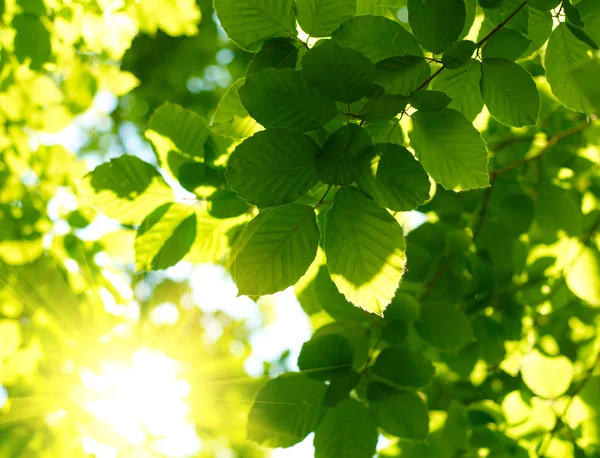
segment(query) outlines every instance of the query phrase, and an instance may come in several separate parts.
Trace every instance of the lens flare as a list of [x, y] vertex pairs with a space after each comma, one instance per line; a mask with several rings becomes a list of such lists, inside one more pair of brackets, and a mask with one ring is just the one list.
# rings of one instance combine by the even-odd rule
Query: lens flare
[[[99, 458], [117, 458], [124, 447], [138, 452], [136, 456], [145, 457], [154, 454], [172, 457], [196, 455], [200, 451], [201, 445], [194, 426], [190, 419], [191, 410], [189, 405], [190, 383], [181, 376], [181, 365], [176, 361], [157, 351], [142, 347], [134, 353], [129, 364], [116, 361], [104, 361], [98, 374], [87, 368], [80, 368], [80, 376], [85, 389], [83, 408], [95, 418], [102, 426], [95, 425], [85, 433], [83, 444], [86, 452], [94, 454]], [[106, 434], [100, 432], [107, 426], [118, 440], [107, 444]]]

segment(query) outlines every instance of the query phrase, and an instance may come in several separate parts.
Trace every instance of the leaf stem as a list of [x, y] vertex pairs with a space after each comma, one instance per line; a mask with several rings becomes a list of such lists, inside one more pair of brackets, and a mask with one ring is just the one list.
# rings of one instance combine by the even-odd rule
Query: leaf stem
[[313, 208], [313, 210], [316, 210], [324, 201], [329, 192], [333, 186], [334, 185], [329, 185], [329, 186], [321, 198]]

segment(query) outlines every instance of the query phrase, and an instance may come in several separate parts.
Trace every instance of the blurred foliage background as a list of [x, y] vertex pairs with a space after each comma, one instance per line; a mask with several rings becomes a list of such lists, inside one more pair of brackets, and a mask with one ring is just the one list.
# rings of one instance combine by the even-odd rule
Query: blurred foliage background
[[[379, 457], [564, 457], [597, 456], [600, 451], [600, 376], [597, 372], [599, 354], [600, 256], [598, 252], [600, 132], [595, 116], [571, 110], [555, 99], [544, 76], [543, 55], [552, 24], [519, 62], [534, 76], [543, 102], [537, 126], [509, 128], [482, 112], [474, 121], [489, 146], [493, 187], [458, 194], [437, 187], [432, 199], [416, 212], [396, 215], [407, 234], [408, 271], [385, 319], [374, 318], [351, 306], [334, 288], [320, 258], [294, 290], [303, 312], [291, 291], [258, 299], [240, 298], [223, 263], [231, 241], [253, 211], [246, 208], [234, 217], [204, 219], [201, 234], [185, 261], [166, 271], [137, 272], [134, 249], [136, 224], [119, 223], [93, 209], [83, 192], [82, 177], [96, 166], [127, 153], [157, 166], [182, 203], [206, 198], [198, 184], [213, 186], [205, 169], [192, 178], [179, 175], [179, 159], [162, 155], [149, 127], [153, 113], [167, 101], [194, 112], [208, 125], [226, 89], [243, 76], [254, 55], [237, 47], [220, 27], [210, 0], [2, 0], [0, 8], [0, 457], [100, 457], [193, 456], [226, 458], [271, 456], [271, 451], [247, 440], [247, 416], [264, 381], [296, 369], [299, 348], [287, 348], [286, 332], [305, 342], [316, 328], [323, 334], [342, 335], [355, 345], [354, 369], [370, 368], [380, 350], [406, 344], [433, 363], [435, 374], [422, 390], [427, 401], [427, 442], [405, 441], [392, 434], [377, 432]], [[424, 316], [438, 316], [438, 321], [420, 319], [422, 297], [457, 304], [461, 314], [444, 317], [459, 330], [436, 340], [440, 314], [429, 305]], [[357, 0], [357, 14], [380, 15], [407, 24], [404, 0]], [[217, 164], [230, 153], [235, 141], [209, 132], [202, 154]], [[488, 16], [473, 0], [471, 37], [489, 30], [507, 15]], [[310, 456], [310, 447], [283, 456]], [[378, 375], [384, 380], [399, 376], [382, 369]], [[586, 32], [597, 38], [597, 21]], [[417, 422], [411, 410], [405, 422]], [[282, 325], [279, 333], [266, 330]]]

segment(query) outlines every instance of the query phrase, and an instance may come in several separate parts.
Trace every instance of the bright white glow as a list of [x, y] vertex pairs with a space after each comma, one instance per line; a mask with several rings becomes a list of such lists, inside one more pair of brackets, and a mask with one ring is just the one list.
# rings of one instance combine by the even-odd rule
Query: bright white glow
[[[97, 374], [86, 368], [80, 371], [81, 380], [89, 392], [84, 408], [99, 420], [107, 425], [123, 440], [133, 446], [154, 452], [163, 456], [174, 457], [196, 455], [200, 450], [200, 440], [196, 434], [195, 428], [189, 419], [190, 411], [188, 400], [190, 385], [186, 380], [180, 377], [180, 363], [159, 352], [144, 348], [134, 352], [130, 365], [113, 361], [104, 361], [101, 366], [101, 373]], [[105, 444], [90, 431], [84, 439], [84, 447], [88, 453], [95, 453], [98, 458], [107, 458], [115, 456], [116, 447], [112, 444]]]

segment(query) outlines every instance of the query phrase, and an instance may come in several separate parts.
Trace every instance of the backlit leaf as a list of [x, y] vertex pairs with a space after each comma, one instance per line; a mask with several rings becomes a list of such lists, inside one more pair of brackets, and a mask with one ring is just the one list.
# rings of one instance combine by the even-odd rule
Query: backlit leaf
[[265, 69], [259, 73], [248, 76], [245, 83], [238, 91], [241, 102], [253, 118], [266, 128], [277, 127], [286, 127], [301, 131], [314, 130], [324, 125], [333, 119], [337, 114], [335, 103], [332, 99], [319, 93], [317, 89], [309, 85], [302, 73], [289, 69]]
[[394, 218], [384, 209], [354, 188], [346, 188], [338, 191], [333, 205], [327, 213], [324, 246], [331, 277], [341, 293], [353, 304], [370, 312], [381, 315], [394, 296], [404, 271], [405, 261], [404, 251], [405, 247], [402, 229]]
[[427, 172], [438, 182], [447, 189], [458, 191], [487, 187], [489, 183], [487, 168], [488, 157], [486, 147], [479, 133], [463, 115], [456, 111], [448, 109], [435, 112], [417, 112], [412, 117], [413, 129], [410, 135], [411, 145], [414, 149], [417, 157]]
[[316, 256], [320, 236], [314, 210], [309, 206], [298, 204], [290, 204], [284, 206], [263, 210], [247, 226], [235, 251], [234, 268], [234, 278], [240, 295], [258, 295], [273, 294], [295, 284], [306, 271]]
[[318, 145], [307, 135], [287, 129], [273, 128], [256, 134], [239, 145], [232, 154], [228, 163], [227, 178], [233, 189], [246, 201], [261, 208], [282, 205], [296, 201], [319, 182], [315, 169], [315, 162], [319, 149]]

